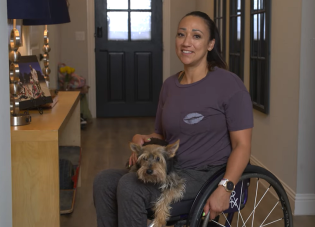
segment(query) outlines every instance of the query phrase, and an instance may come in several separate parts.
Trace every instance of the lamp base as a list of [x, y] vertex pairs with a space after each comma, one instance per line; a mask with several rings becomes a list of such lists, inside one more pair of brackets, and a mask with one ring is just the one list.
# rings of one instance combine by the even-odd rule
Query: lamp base
[[18, 114], [14, 116], [12, 114], [11, 117], [11, 126], [19, 126], [26, 125], [30, 124], [31, 120], [31, 116], [27, 114]]

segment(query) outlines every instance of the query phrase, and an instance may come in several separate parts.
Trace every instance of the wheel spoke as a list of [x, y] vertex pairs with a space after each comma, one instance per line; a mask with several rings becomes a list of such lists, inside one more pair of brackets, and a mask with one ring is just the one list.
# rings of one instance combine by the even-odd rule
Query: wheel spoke
[[281, 201], [278, 201], [269, 213], [260, 226], [265, 226], [263, 225], [264, 223], [270, 215], [275, 208], [279, 203]]
[[240, 198], [239, 197], [240, 202], [239, 200], [238, 212], [237, 227], [238, 227], [239, 219], [239, 215], [241, 218], [243, 223], [243, 227], [245, 225], [244, 220], [241, 213], [240, 209], [241, 205], [241, 198], [242, 194], [243, 184], [244, 181], [242, 181], [241, 189]]
[[229, 221], [224, 213], [222, 211], [222, 213], [225, 218], [225, 219], [228, 223], [230, 227], [232, 227]]
[[211, 220], [211, 222], [213, 222], [220, 226], [224, 227], [226, 226], [219, 223], [214, 220]]
[[[240, 210], [241, 204], [241, 198], [243, 186], [243, 182], [242, 180], [241, 191], [240, 196], [239, 201], [240, 199], [238, 209], [239, 212], [238, 213], [237, 223], [237, 227], [238, 227], [239, 222]], [[242, 218], [243, 223], [244, 225], [244, 221]]]
[[281, 219], [278, 219], [269, 223], [268, 223], [264, 225], [259, 226], [261, 227], [266, 226], [279, 221], [283, 220], [283, 218], [279, 218]]
[[272, 185], [270, 185], [263, 195], [259, 202], [258, 203], [254, 208], [250, 215], [249, 216], [246, 220], [242, 227], [244, 227], [247, 222], [254, 212], [259, 205], [263, 198], [264, 198], [266, 194], [269, 190], [271, 186]]
[[[257, 196], [259, 182], [259, 178], [258, 177], [256, 184], [256, 190], [255, 197], [254, 208], [256, 206]], [[253, 214], [252, 223], [252, 227], [253, 227], [254, 222], [254, 218], [255, 212]]]

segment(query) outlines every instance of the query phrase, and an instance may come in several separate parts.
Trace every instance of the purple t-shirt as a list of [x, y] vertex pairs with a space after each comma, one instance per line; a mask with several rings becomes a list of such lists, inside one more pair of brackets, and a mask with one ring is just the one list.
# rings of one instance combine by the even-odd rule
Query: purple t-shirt
[[214, 71], [208, 73], [206, 77], [194, 83], [182, 85], [178, 80], [178, 73], [165, 80], [161, 89], [155, 125], [155, 132], [164, 136], [165, 140], [172, 143], [180, 138], [180, 146], [177, 152], [178, 164], [183, 168], [197, 169], [212, 165], [219, 165], [227, 163], [228, 158], [232, 150], [230, 141], [229, 132], [251, 128], [253, 127], [253, 115], [251, 98], [242, 81], [235, 74], [215, 66]]

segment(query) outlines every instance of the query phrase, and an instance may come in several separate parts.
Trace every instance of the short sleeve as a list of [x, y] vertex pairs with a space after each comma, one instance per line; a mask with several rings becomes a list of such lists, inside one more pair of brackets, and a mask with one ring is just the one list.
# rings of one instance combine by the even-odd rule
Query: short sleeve
[[239, 91], [231, 97], [228, 101], [225, 106], [226, 119], [227, 125], [229, 131], [236, 131], [251, 128], [253, 127], [253, 113], [252, 102], [249, 93], [246, 91]]

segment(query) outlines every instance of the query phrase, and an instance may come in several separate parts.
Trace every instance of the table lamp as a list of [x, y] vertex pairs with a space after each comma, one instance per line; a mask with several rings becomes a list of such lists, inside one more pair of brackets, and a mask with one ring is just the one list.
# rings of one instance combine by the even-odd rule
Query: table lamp
[[44, 36], [44, 45], [42, 49], [44, 53], [42, 58], [44, 63], [44, 67], [43, 71], [46, 83], [48, 88], [49, 88], [49, 75], [51, 71], [49, 67], [49, 53], [51, 49], [49, 45], [49, 33], [47, 27], [47, 25], [57, 24], [68, 23], [70, 22], [70, 20], [67, 0], [49, 0], [50, 17], [46, 19], [27, 19], [23, 20], [23, 25], [31, 26], [38, 25], [45, 25]]
[[16, 28], [16, 19], [41, 19], [50, 18], [50, 9], [49, 0], [7, 0], [7, 13], [8, 19], [13, 19], [13, 28], [10, 35], [10, 46], [9, 59], [10, 65], [9, 69], [10, 87], [10, 105], [11, 121], [11, 125], [15, 126], [28, 124], [31, 122], [31, 118], [28, 113], [20, 114], [19, 103], [19, 99], [17, 95], [21, 89], [19, 76], [20, 72], [18, 63], [20, 55], [18, 50], [21, 44], [21, 38], [19, 32]]

